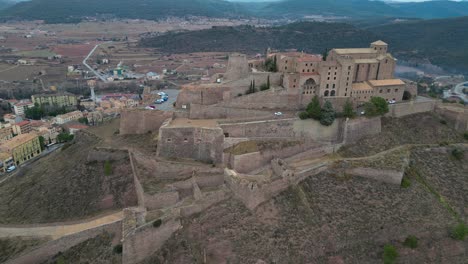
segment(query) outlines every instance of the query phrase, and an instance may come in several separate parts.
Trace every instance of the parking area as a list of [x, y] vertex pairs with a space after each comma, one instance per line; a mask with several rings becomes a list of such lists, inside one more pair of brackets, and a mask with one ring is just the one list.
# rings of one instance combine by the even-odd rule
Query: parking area
[[157, 110], [169, 111], [174, 110], [173, 104], [176, 102], [178, 94], [179, 94], [180, 90], [176, 89], [161, 89], [163, 90], [159, 90], [152, 92], [154, 93], [163, 92], [167, 94], [169, 98], [168, 97], [168, 101], [164, 102], [161, 104], [154, 104], [156, 103], [150, 104], [154, 106], [155, 106]]

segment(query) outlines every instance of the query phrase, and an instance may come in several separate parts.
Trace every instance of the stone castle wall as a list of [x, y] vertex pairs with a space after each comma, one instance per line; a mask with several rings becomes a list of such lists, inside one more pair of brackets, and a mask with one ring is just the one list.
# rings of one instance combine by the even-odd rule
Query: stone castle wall
[[220, 106], [209, 106], [194, 104], [190, 104], [190, 113], [189, 115], [190, 119], [215, 119], [238, 118], [265, 118], [273, 116], [271, 111], [254, 110], [246, 109], [238, 109]]
[[120, 124], [120, 135], [139, 134], [145, 134], [149, 132], [157, 132], [166, 119], [172, 118], [173, 113], [168, 111], [150, 110], [143, 110], [140, 109], [136, 110], [126, 110], [122, 111], [121, 115]]
[[182, 228], [180, 220], [174, 217], [163, 219], [162, 225], [158, 227], [153, 227], [152, 222], [148, 223], [145, 225], [137, 228], [123, 238], [123, 242], [122, 263], [129, 264], [138, 263], [142, 261], [147, 257], [157, 252], [172, 235], [173, 233]]
[[435, 107], [435, 112], [443, 118], [447, 120], [456, 130], [461, 132], [468, 131], [468, 108], [464, 107], [452, 106], [445, 106], [441, 104]]
[[382, 124], [381, 123], [381, 117], [367, 118], [361, 118], [351, 119], [346, 121], [344, 134], [344, 140], [345, 144], [353, 143], [357, 141], [366, 136], [375, 135], [381, 133]]
[[405, 103], [399, 103], [397, 104], [389, 105], [389, 113], [386, 114], [386, 116], [393, 117], [397, 117], [397, 118], [413, 114], [426, 112], [430, 112], [434, 111], [436, 103], [436, 101], [428, 99], [424, 101], [412, 101]]
[[230, 137], [239, 138], [300, 138], [307, 139], [311, 141], [339, 142], [342, 135], [342, 126], [343, 121], [338, 119], [330, 126], [324, 126], [315, 120], [301, 120], [297, 118], [290, 118], [288, 119], [274, 119], [262, 121], [257, 121], [234, 123], [225, 123], [219, 124], [224, 133]]

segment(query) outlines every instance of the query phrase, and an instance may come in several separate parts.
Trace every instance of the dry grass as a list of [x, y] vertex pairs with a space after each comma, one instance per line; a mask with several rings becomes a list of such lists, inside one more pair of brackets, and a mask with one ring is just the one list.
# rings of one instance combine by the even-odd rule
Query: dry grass
[[19, 255], [24, 252], [41, 245], [47, 241], [47, 239], [39, 239], [21, 238], [14, 237], [10, 238], [4, 238], [0, 239], [0, 262], [2, 263]]

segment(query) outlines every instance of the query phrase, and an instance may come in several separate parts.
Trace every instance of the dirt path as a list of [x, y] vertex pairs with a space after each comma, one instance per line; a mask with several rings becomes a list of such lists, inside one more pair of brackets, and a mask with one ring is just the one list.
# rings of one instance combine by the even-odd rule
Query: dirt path
[[76, 233], [93, 228], [119, 221], [123, 219], [123, 211], [122, 211], [86, 222], [82, 223], [66, 225], [49, 226], [33, 227], [0, 227], [0, 238], [11, 237], [49, 237], [53, 239], [57, 239], [64, 236]]

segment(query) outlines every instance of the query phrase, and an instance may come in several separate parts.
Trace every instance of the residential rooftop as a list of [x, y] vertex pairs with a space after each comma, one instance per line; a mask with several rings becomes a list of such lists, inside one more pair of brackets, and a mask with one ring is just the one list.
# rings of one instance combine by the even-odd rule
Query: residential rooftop
[[387, 86], [400, 85], [404, 85], [405, 83], [400, 79], [387, 79], [385, 80], [369, 80], [369, 83], [373, 86]]
[[359, 91], [369, 90], [373, 90], [371, 86], [366, 82], [360, 82], [358, 83], [353, 83], [352, 86], [352, 90]]
[[17, 136], [3, 143], [0, 147], [1, 150], [8, 152], [10, 152], [17, 147], [36, 138], [37, 136], [36, 134], [32, 133], [26, 133]]
[[338, 54], [344, 55], [349, 54], [362, 54], [377, 53], [377, 51], [371, 48], [349, 48], [345, 49], [334, 49], [334, 51]]

